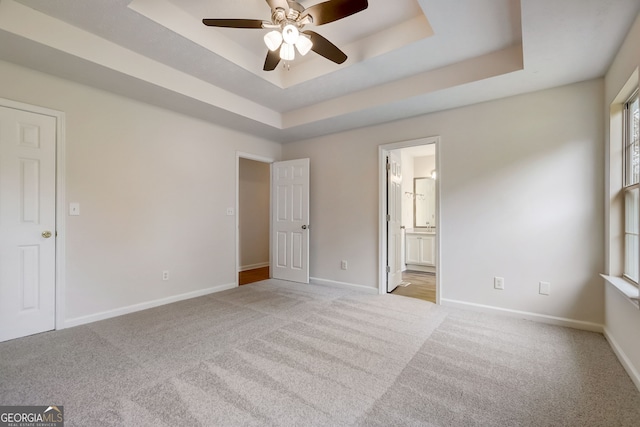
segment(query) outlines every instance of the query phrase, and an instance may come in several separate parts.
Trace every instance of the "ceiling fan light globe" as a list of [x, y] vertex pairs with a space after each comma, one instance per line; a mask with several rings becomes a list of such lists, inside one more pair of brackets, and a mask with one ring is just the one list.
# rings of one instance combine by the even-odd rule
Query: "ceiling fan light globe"
[[295, 26], [291, 24], [286, 24], [282, 31], [282, 36], [285, 42], [291, 45], [294, 45], [297, 41], [299, 37], [299, 31]]
[[304, 36], [300, 36], [296, 42], [295, 45], [299, 53], [303, 56], [307, 54], [311, 49], [313, 47], [313, 43], [312, 42], [309, 38]]
[[294, 45], [284, 42], [281, 47], [280, 50], [280, 58], [285, 61], [291, 61], [295, 58], [295, 54]]
[[275, 30], [268, 33], [264, 36], [264, 41], [269, 50], [275, 51], [281, 46], [283, 39], [282, 35], [279, 31], [275, 31]]

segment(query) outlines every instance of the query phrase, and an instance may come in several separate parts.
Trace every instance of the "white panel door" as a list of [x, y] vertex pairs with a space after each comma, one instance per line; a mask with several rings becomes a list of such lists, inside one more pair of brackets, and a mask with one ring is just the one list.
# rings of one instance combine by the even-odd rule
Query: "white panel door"
[[0, 341], [12, 339], [54, 329], [55, 325], [55, 147], [56, 118], [4, 107], [0, 107]]
[[402, 282], [402, 245], [401, 240], [402, 210], [402, 180], [401, 159], [396, 153], [390, 152], [387, 162], [387, 240], [388, 248], [387, 259], [388, 265], [387, 269], [388, 273], [387, 278], [387, 292], [391, 292]]
[[309, 284], [309, 158], [272, 163], [272, 235], [271, 274], [273, 278]]

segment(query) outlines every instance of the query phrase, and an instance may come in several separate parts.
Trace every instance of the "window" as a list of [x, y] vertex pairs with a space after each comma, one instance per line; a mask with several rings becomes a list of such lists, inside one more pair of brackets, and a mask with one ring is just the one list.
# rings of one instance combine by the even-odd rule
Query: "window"
[[623, 156], [624, 160], [624, 239], [624, 276], [637, 285], [639, 281], [640, 271], [640, 247], [639, 243], [640, 219], [640, 132], [639, 101], [638, 90], [627, 101], [624, 106], [624, 130], [623, 134], [624, 148]]

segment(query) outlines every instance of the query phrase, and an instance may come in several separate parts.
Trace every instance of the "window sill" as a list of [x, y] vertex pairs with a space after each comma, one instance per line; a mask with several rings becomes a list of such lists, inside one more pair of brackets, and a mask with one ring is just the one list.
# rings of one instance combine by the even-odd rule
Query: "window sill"
[[635, 286], [628, 282], [624, 279], [620, 277], [610, 276], [602, 274], [601, 273], [601, 277], [615, 288], [633, 304], [636, 308], [640, 308], [640, 298], [639, 289]]

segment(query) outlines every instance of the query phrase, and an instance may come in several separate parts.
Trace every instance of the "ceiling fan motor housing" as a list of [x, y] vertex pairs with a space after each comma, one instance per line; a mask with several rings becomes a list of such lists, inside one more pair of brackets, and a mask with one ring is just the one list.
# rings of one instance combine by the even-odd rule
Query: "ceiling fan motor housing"
[[292, 10], [296, 11], [298, 15], [302, 14], [304, 12], [305, 8], [301, 5], [298, 3], [294, 1], [288, 1], [289, 6], [290, 10]]
[[288, 24], [294, 25], [301, 28], [308, 23], [310, 23], [312, 18], [309, 15], [309, 20], [302, 20], [301, 17], [305, 9], [303, 6], [296, 2], [288, 2], [289, 6], [288, 12], [281, 8], [277, 8], [272, 11], [272, 21], [274, 25], [279, 25], [283, 28]]

